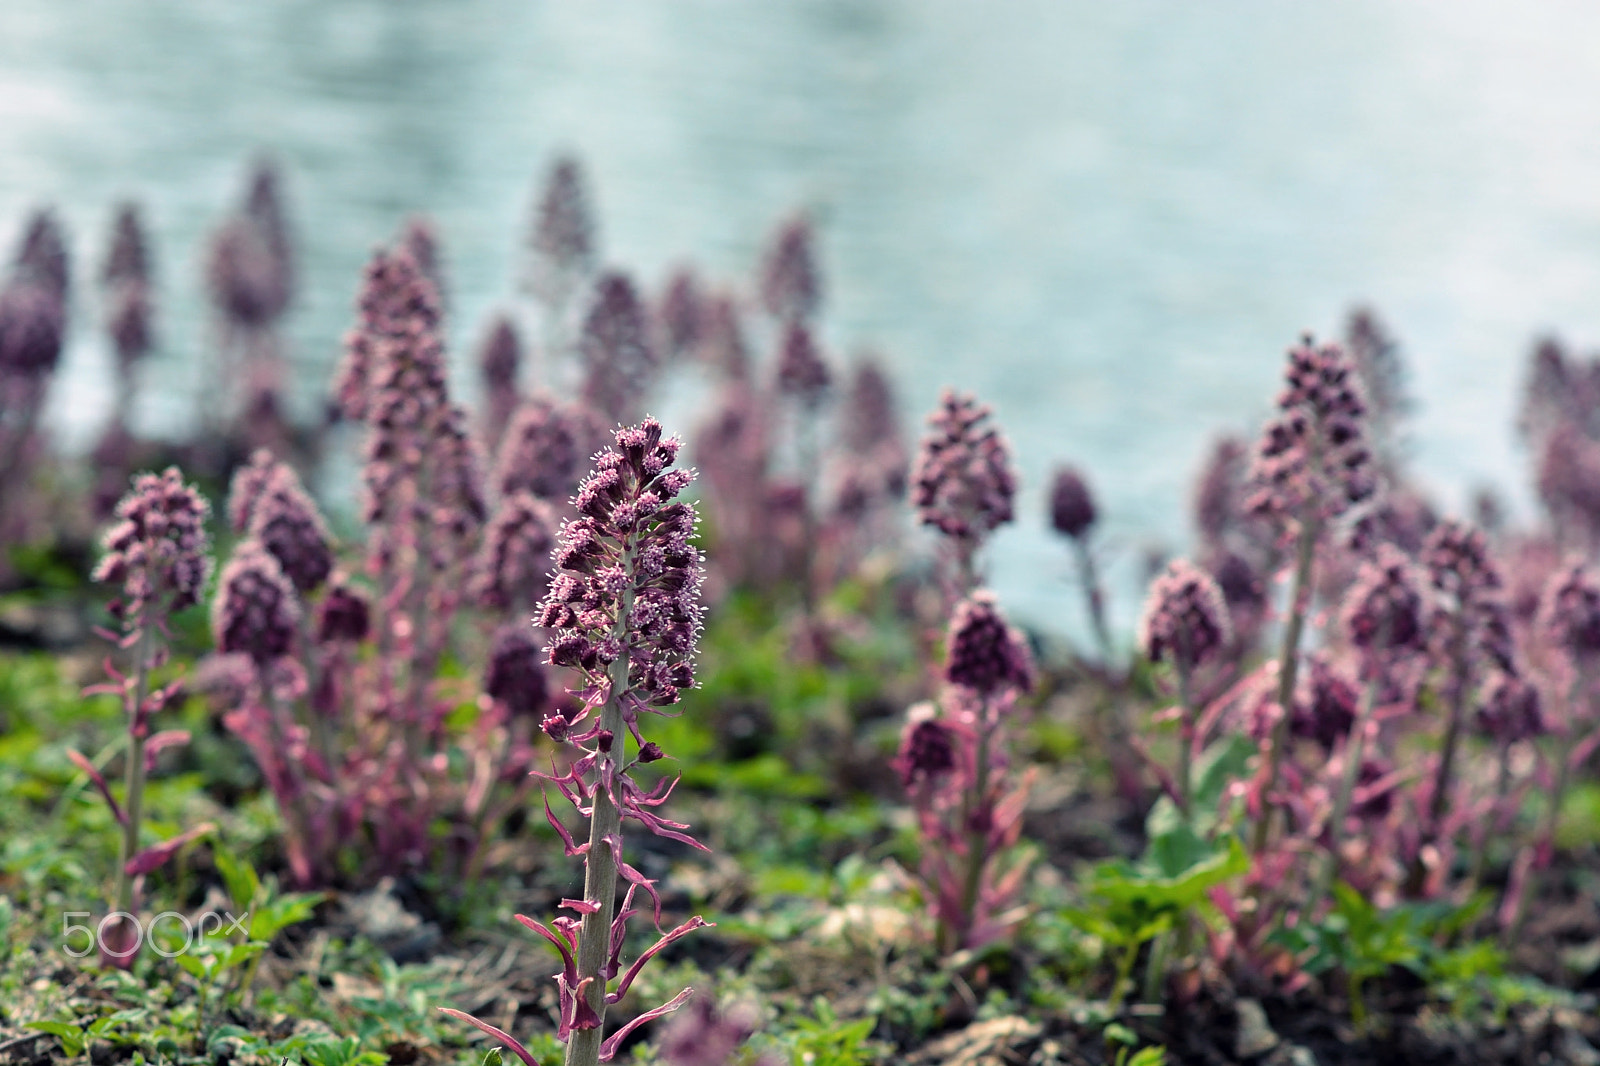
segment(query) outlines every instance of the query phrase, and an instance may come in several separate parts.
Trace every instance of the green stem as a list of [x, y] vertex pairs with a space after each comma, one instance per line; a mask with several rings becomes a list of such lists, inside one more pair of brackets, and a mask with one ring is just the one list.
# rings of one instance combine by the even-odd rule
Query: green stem
[[1192, 696], [1192, 671], [1189, 665], [1187, 647], [1180, 654], [1177, 667], [1179, 683], [1180, 718], [1178, 744], [1177, 771], [1178, 806], [1184, 821], [1188, 823], [1191, 815], [1192, 793], [1193, 724], [1196, 717]]
[[1111, 670], [1114, 652], [1106, 616], [1105, 600], [1095, 564], [1085, 536], [1073, 538], [1076, 562], [1080, 583], [1084, 589], [1091, 625], [1101, 652], [1103, 662], [1107, 670]]
[[133, 879], [126, 871], [126, 866], [138, 853], [145, 778], [145, 745], [149, 726], [142, 713], [148, 695], [151, 664], [154, 654], [155, 631], [153, 625], [145, 624], [137, 645], [134, 695], [130, 716], [130, 741], [126, 759], [126, 774], [125, 821], [120, 865], [118, 869], [117, 910], [132, 914], [135, 904]]
[[1427, 819], [1418, 851], [1412, 862], [1406, 885], [1406, 892], [1413, 897], [1421, 894], [1428, 873], [1422, 856], [1426, 846], [1436, 844], [1440, 836], [1464, 717], [1469, 667], [1464, 646], [1465, 635], [1458, 615], [1454, 634], [1449, 714], [1429, 806]]
[[[596, 1027], [572, 1032], [567, 1047], [564, 1066], [597, 1066], [606, 1012], [606, 982], [603, 973], [609, 950], [610, 932], [614, 916], [617, 873], [616, 859], [605, 837], [620, 836], [621, 814], [605, 788], [597, 786], [592, 792], [593, 804], [583, 899], [597, 905], [597, 910], [583, 917], [578, 948], [578, 980], [590, 980], [582, 993], [598, 1019]], [[610, 764], [613, 771], [620, 763], [627, 737], [621, 705], [628, 686], [630, 663], [627, 626], [634, 599], [632, 588], [634, 553], [632, 543], [625, 545], [623, 566], [628, 578], [611, 635], [621, 644], [622, 652], [610, 667], [611, 693], [601, 712], [600, 728], [612, 734], [610, 750], [602, 753], [594, 777], [599, 781], [611, 776], [603, 764]]]
[[[1279, 671], [1277, 699], [1281, 714], [1273, 729], [1261, 797], [1265, 805], [1275, 786], [1284, 750], [1288, 743], [1297, 671], [1299, 647], [1309, 606], [1311, 580], [1317, 539], [1320, 532], [1321, 520], [1313, 514], [1302, 518], [1298, 541], [1296, 564], [1290, 596], [1290, 610], [1279, 655]], [[1259, 855], [1266, 847], [1275, 809], [1267, 804], [1255, 824], [1251, 851]], [[1321, 501], [1312, 501], [1313, 507]]]

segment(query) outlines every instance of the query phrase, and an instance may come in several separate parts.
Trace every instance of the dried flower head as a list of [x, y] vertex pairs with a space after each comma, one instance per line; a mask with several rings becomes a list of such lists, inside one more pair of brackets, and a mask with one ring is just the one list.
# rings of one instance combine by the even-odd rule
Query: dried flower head
[[502, 628], [495, 634], [484, 676], [484, 693], [504, 704], [512, 714], [539, 721], [548, 701], [548, 687], [543, 661], [543, 651], [526, 625], [509, 625]]
[[1376, 560], [1363, 564], [1346, 600], [1345, 626], [1353, 644], [1371, 655], [1421, 651], [1426, 641], [1426, 615], [1422, 584], [1415, 567], [1405, 555], [1389, 545], [1382, 545]]
[[288, 279], [264, 232], [247, 217], [236, 217], [224, 223], [212, 237], [207, 260], [207, 283], [214, 306], [229, 320], [243, 326], [259, 328], [272, 322], [288, 303]]
[[1249, 446], [1243, 439], [1224, 435], [1214, 442], [1196, 485], [1194, 499], [1195, 526], [1203, 540], [1209, 544], [1220, 544], [1237, 525], [1243, 513], [1250, 467]]
[[841, 416], [841, 439], [846, 450], [862, 455], [884, 444], [891, 444], [898, 449], [902, 448], [899, 418], [892, 383], [879, 358], [875, 354], [867, 353], [858, 356], [844, 400]]
[[1009, 447], [995, 426], [989, 423], [990, 408], [978, 404], [974, 397], [945, 390], [938, 411], [928, 419], [932, 432], [924, 437], [912, 474], [912, 501], [925, 525], [934, 526], [949, 537], [976, 541], [1013, 518], [1013, 500], [1018, 482], [1012, 470]]
[[809, 219], [803, 214], [788, 219], [778, 229], [762, 268], [760, 289], [763, 306], [776, 318], [787, 321], [810, 317], [818, 308], [821, 296], [820, 283], [813, 247], [813, 232]]
[[1034, 668], [1026, 639], [1003, 618], [993, 594], [985, 590], [971, 594], [958, 605], [949, 624], [944, 675], [948, 682], [986, 696], [1008, 691], [1020, 694], [1030, 691], [1034, 683]]
[[1139, 631], [1139, 643], [1152, 662], [1171, 660], [1181, 670], [1192, 670], [1215, 657], [1231, 640], [1230, 616], [1221, 592], [1210, 575], [1190, 562], [1181, 559], [1173, 561], [1151, 587]]
[[1370, 498], [1377, 488], [1372, 459], [1364, 438], [1367, 408], [1354, 367], [1342, 349], [1335, 344], [1316, 345], [1308, 334], [1288, 355], [1286, 385], [1278, 399], [1279, 414], [1268, 423], [1257, 449], [1252, 472], [1253, 492], [1248, 504], [1254, 511], [1298, 519], [1309, 505], [1328, 517], [1343, 513], [1350, 505]]
[[811, 331], [802, 321], [792, 319], [785, 329], [781, 342], [777, 370], [777, 382], [779, 393], [796, 398], [804, 408], [814, 410], [820, 406], [830, 386], [830, 373]]
[[276, 559], [258, 541], [246, 540], [240, 544], [219, 577], [219, 586], [212, 612], [212, 627], [215, 646], [223, 654], [237, 653], [247, 655], [259, 666], [264, 667], [289, 654], [293, 646], [299, 617], [299, 605], [293, 588]]
[[[345, 352], [335, 384], [335, 394], [342, 413], [350, 419], [365, 420], [375, 392], [383, 385], [394, 386], [393, 373], [414, 363], [413, 381], [407, 382], [422, 390], [417, 400], [430, 411], [438, 404], [444, 383], [441, 346], [436, 335], [441, 315], [437, 293], [408, 252], [378, 251], [365, 267], [358, 303], [358, 324], [345, 338]], [[396, 360], [389, 355], [389, 348], [399, 348], [406, 358]], [[386, 362], [398, 364], [379, 382]]]
[[474, 586], [479, 603], [492, 610], [505, 610], [533, 605], [543, 599], [549, 582], [550, 553], [554, 543], [555, 520], [549, 506], [525, 490], [519, 490], [504, 498], [487, 527], [475, 569]]
[[[1421, 562], [1427, 572], [1436, 610], [1454, 615], [1460, 619], [1472, 648], [1483, 654], [1501, 670], [1511, 670], [1513, 654], [1509, 609], [1504, 594], [1505, 583], [1498, 566], [1490, 555], [1487, 539], [1482, 531], [1462, 521], [1451, 520], [1439, 524], [1429, 536], [1423, 548]], [[1433, 631], [1440, 632], [1445, 628], [1436, 624]]]
[[97, 582], [122, 584], [123, 592], [110, 608], [131, 633], [171, 612], [199, 603], [210, 571], [209, 538], [205, 526], [210, 508], [198, 491], [183, 482], [180, 470], [171, 466], [161, 474], [140, 474], [115, 509], [116, 524], [104, 535], [105, 554], [91, 576]]
[[1075, 539], [1083, 537], [1095, 523], [1097, 516], [1095, 504], [1086, 481], [1076, 467], [1059, 467], [1054, 476], [1050, 498], [1052, 527], [1060, 534]]
[[657, 357], [650, 342], [644, 309], [631, 280], [621, 273], [608, 272], [596, 281], [593, 301], [584, 322], [579, 346], [585, 369], [582, 394], [584, 402], [611, 419], [619, 421], [635, 417], [634, 409], [642, 400], [657, 370]]
[[1545, 435], [1540, 453], [1536, 479], [1537, 491], [1560, 533], [1570, 538], [1575, 534], [1590, 540], [1600, 531], [1600, 446], [1571, 421], [1561, 421]]

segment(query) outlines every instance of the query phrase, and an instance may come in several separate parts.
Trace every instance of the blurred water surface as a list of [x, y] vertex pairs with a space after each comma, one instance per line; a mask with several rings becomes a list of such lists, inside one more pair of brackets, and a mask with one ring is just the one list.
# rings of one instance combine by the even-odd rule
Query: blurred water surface
[[[684, 255], [724, 278], [747, 271], [775, 217], [804, 205], [822, 222], [829, 341], [839, 351], [870, 341], [899, 369], [908, 419], [929, 408], [941, 383], [959, 383], [993, 402], [1017, 448], [1027, 496], [1018, 525], [996, 538], [991, 566], [1002, 595], [1024, 618], [1069, 632], [1080, 629], [1063, 554], [1044, 530], [1041, 497], [1051, 463], [1069, 457], [1089, 469], [1107, 515], [1102, 545], [1119, 579], [1118, 622], [1131, 626], [1137, 558], [1144, 543], [1186, 544], [1188, 486], [1207, 439], [1260, 417], [1274, 391], [1283, 349], [1302, 328], [1334, 331], [1352, 299], [1373, 300], [1403, 340], [1420, 406], [1411, 428], [1417, 466], [1448, 507], [1479, 482], [1523, 480], [1511, 422], [1529, 337], [1550, 328], [1591, 346], [1600, 336], [1600, 10], [1584, 3], [1356, 2], [1333, 5], [822, 0], [811, 3], [540, 3], [527, 0], [77, 0], [7, 0], [0, 8], [0, 215], [8, 240], [26, 207], [47, 200], [62, 209], [86, 280], [118, 197], [145, 203], [159, 255], [161, 352], [148, 370], [138, 418], [146, 428], [177, 433], [194, 417], [196, 360], [210, 342], [197, 271], [202, 239], [238, 196], [246, 159], [265, 148], [285, 163], [304, 283], [291, 326], [301, 413], [310, 411], [331, 370], [363, 258], [412, 210], [433, 214], [446, 238], [456, 350], [475, 340], [482, 315], [507, 300], [535, 177], [558, 149], [580, 152], [594, 182], [606, 259], [636, 268], [651, 286]], [[80, 298], [74, 340], [50, 413], [71, 442], [90, 440], [109, 404], [108, 360]]]

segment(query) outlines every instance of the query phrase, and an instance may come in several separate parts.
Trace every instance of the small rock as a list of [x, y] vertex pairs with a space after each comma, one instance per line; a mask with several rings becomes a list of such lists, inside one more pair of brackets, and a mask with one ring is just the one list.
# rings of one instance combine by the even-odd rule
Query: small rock
[[1017, 1061], [1017, 1057], [1006, 1055], [1042, 1034], [1041, 1025], [1017, 1016], [1010, 1016], [972, 1024], [965, 1029], [945, 1036], [923, 1047], [905, 1061], [907, 1066], [999, 1066], [1003, 1063]]
[[1265, 1011], [1257, 1000], [1247, 998], [1238, 1000], [1235, 1005], [1237, 1020], [1237, 1031], [1235, 1053], [1241, 1059], [1250, 1058], [1266, 1054], [1279, 1045], [1280, 1039], [1270, 1026]]

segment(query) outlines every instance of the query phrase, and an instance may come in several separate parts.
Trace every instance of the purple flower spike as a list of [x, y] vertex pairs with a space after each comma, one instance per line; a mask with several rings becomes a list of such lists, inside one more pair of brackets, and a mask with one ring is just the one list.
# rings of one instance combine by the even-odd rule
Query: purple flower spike
[[674, 271], [668, 282], [658, 310], [665, 350], [669, 358], [676, 359], [686, 357], [697, 351], [706, 334], [707, 320], [706, 300], [697, 277], [692, 267], [684, 266]]
[[1502, 746], [1538, 737], [1549, 731], [1541, 709], [1541, 701], [1536, 687], [1515, 675], [1501, 672], [1495, 675], [1485, 688], [1477, 713], [1476, 724], [1480, 733]]
[[1285, 388], [1278, 398], [1279, 415], [1268, 423], [1256, 453], [1252, 474], [1254, 489], [1248, 505], [1255, 511], [1299, 519], [1308, 504], [1330, 518], [1373, 496], [1377, 486], [1371, 455], [1364, 438], [1367, 409], [1355, 367], [1341, 348], [1333, 344], [1317, 346], [1308, 334], [1289, 354]]
[[550, 552], [554, 544], [554, 518], [549, 506], [526, 491], [520, 490], [503, 500], [487, 528], [476, 567], [475, 588], [480, 603], [493, 610], [520, 609], [543, 600], [549, 581]]
[[530, 284], [535, 294], [548, 301], [558, 302], [574, 280], [592, 269], [595, 256], [595, 235], [584, 174], [577, 160], [569, 157], [558, 159], [552, 167], [538, 206], [530, 244], [533, 258]]
[[656, 372], [658, 360], [650, 341], [644, 309], [633, 284], [625, 275], [613, 272], [604, 275], [596, 282], [594, 299], [584, 323], [579, 348], [586, 369], [582, 394], [585, 402], [610, 419], [618, 421], [635, 417], [634, 409], [641, 401]]
[[1064, 467], [1057, 470], [1053, 482], [1050, 500], [1052, 526], [1059, 533], [1067, 537], [1078, 539], [1086, 535], [1097, 519], [1097, 510], [1088, 486], [1081, 473], [1074, 467]]
[[64, 235], [52, 209], [46, 208], [36, 211], [31, 215], [18, 249], [14, 265], [17, 280], [39, 285], [61, 302], [65, 302], [70, 280], [70, 267]]
[[236, 531], [248, 531], [275, 558], [301, 595], [320, 587], [332, 570], [333, 556], [328, 532], [322, 517], [292, 469], [263, 449], [256, 452], [248, 465], [236, 472], [232, 483], [228, 507], [229, 521]]
[[1600, 587], [1591, 568], [1583, 562], [1573, 561], [1552, 575], [1543, 594], [1539, 620], [1540, 627], [1552, 643], [1566, 652], [1580, 669], [1591, 669], [1600, 659]]
[[353, 589], [343, 577], [335, 577], [318, 607], [316, 618], [316, 639], [320, 645], [338, 642], [354, 643], [365, 640], [370, 630], [370, 608], [366, 598]]
[[809, 318], [815, 314], [820, 303], [821, 287], [813, 247], [813, 233], [809, 218], [798, 214], [781, 225], [775, 236], [762, 269], [760, 290], [763, 305], [772, 316], [785, 321]]
[[513, 415], [501, 440], [491, 484], [503, 499], [522, 491], [552, 503], [564, 503], [576, 492], [581, 469], [601, 437], [598, 419], [584, 409], [565, 405], [547, 395], [536, 395], [521, 404]]
[[807, 409], [814, 410], [820, 406], [830, 386], [830, 373], [810, 330], [804, 323], [794, 320], [786, 327], [781, 344], [777, 372], [778, 389], [783, 394], [794, 397]]
[[112, 604], [113, 611], [131, 631], [141, 629], [154, 610], [156, 618], [198, 603], [210, 572], [209, 539], [205, 526], [210, 507], [195, 489], [183, 483], [180, 471], [173, 466], [160, 475], [146, 474], [138, 476], [115, 510], [116, 523], [104, 537], [105, 554], [92, 575], [95, 581], [123, 584], [123, 596]]
[[525, 625], [510, 625], [498, 630], [492, 646], [484, 679], [484, 691], [491, 697], [503, 703], [512, 714], [538, 720], [548, 701], [548, 687], [542, 662], [543, 651]]
[[973, 397], [946, 390], [940, 401], [940, 409], [928, 419], [932, 432], [924, 438], [912, 474], [912, 499], [923, 524], [936, 527], [947, 536], [962, 540], [980, 540], [1000, 525], [1012, 521], [1016, 479], [1011, 466], [1010, 449], [996, 427], [989, 423], [990, 409], [977, 403]]
[[1348, 597], [1345, 624], [1353, 644], [1371, 655], [1403, 653], [1421, 651], [1426, 641], [1425, 608], [1421, 584], [1413, 564], [1395, 548], [1384, 544], [1376, 561], [1364, 564]]
[[61, 354], [66, 322], [63, 301], [45, 285], [31, 282], [15, 281], [0, 291], [0, 378], [12, 376], [22, 380], [37, 381], [45, 378], [55, 369]]
[[1191, 671], [1218, 655], [1231, 639], [1231, 625], [1226, 603], [1211, 575], [1182, 559], [1172, 562], [1151, 587], [1139, 632], [1139, 643], [1152, 662], [1171, 661], [1182, 671]]
[[1312, 658], [1309, 685], [1309, 697], [1304, 704], [1297, 704], [1290, 726], [1293, 735], [1310, 739], [1326, 752], [1331, 753], [1342, 739], [1347, 737], [1356, 719], [1360, 695], [1356, 685], [1321, 655]]
[[993, 593], [982, 591], [969, 595], [957, 608], [949, 625], [947, 660], [944, 675], [949, 683], [966, 688], [986, 697], [1004, 692], [1023, 693], [1030, 691], [1034, 683], [1033, 663], [1025, 639], [1001, 616]]
[[935, 780], [955, 769], [955, 738], [949, 726], [936, 718], [916, 718], [912, 717], [902, 735], [901, 745], [895, 763], [904, 787], [910, 792], [921, 782]]
[[238, 653], [247, 655], [260, 667], [265, 667], [291, 652], [297, 630], [299, 607], [293, 588], [277, 561], [264, 547], [253, 541], [246, 541], [238, 547], [219, 578], [219, 587], [212, 613], [212, 631], [217, 650], [223, 654]]

